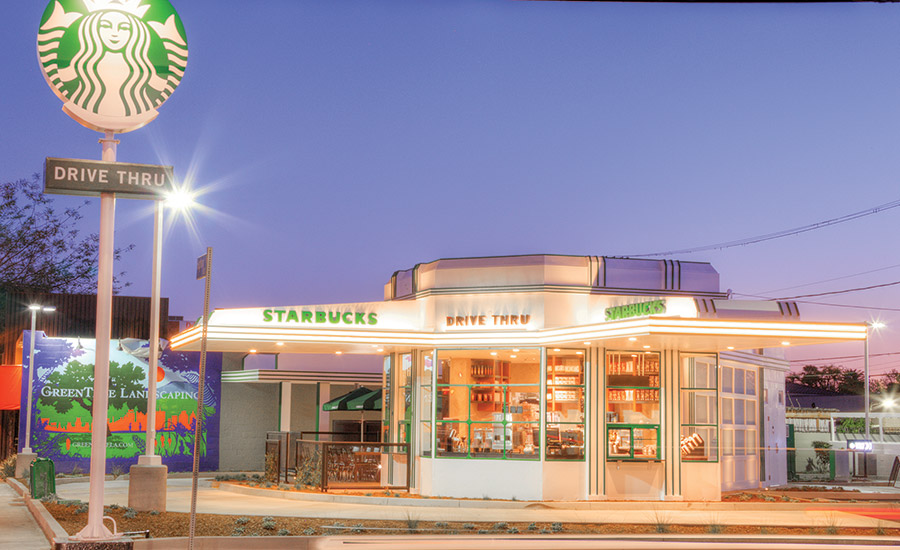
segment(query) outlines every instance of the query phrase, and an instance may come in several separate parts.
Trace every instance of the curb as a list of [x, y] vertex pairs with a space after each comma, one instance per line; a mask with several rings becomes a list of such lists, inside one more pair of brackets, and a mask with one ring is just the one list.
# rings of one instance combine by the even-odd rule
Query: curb
[[418, 499], [387, 497], [345, 495], [330, 493], [314, 493], [250, 487], [235, 484], [228, 481], [213, 482], [212, 487], [220, 490], [246, 495], [300, 501], [390, 506], [524, 510], [537, 509], [562, 511], [569, 510], [643, 510], [648, 509], [666, 511], [752, 511], [797, 510], [848, 508], [900, 508], [900, 503], [818, 502], [775, 503], [763, 502], [705, 502], [593, 501], [488, 501], [436, 498], [422, 498]]
[[15, 479], [7, 478], [7, 483], [23, 498], [27, 508], [50, 544], [52, 545], [57, 541], [68, 539], [68, 534], [48, 511], [40, 500], [32, 499], [23, 485]]

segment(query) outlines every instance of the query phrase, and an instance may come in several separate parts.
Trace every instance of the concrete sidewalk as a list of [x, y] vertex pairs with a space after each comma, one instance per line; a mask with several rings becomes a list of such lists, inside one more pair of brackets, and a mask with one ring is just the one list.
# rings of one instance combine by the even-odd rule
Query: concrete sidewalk
[[0, 548], [14, 548], [18, 550], [46, 550], [51, 547], [44, 535], [26, 506], [22, 498], [6, 483], [0, 481]]
[[[837, 502], [832, 510], [821, 506], [773, 505], [765, 508], [700, 509], [655, 502], [619, 508], [615, 502], [599, 509], [565, 508], [565, 503], [554, 503], [554, 509], [543, 505], [522, 503], [520, 508], [492, 507], [486, 502], [477, 502], [477, 507], [443, 507], [431, 499], [427, 505], [386, 505], [303, 500], [295, 493], [279, 495], [276, 491], [249, 491], [257, 494], [243, 494], [211, 486], [210, 479], [200, 482], [197, 511], [203, 513], [238, 515], [264, 515], [314, 518], [392, 520], [406, 521], [409, 517], [424, 521], [499, 522], [630, 523], [656, 524], [741, 525], [821, 527], [876, 527], [880, 524], [886, 527], [900, 527], [900, 523], [882, 520], [848, 511], [848, 506]], [[189, 513], [191, 479], [170, 479], [168, 480], [167, 511]], [[118, 480], [105, 482], [105, 504], [127, 505], [128, 480]], [[87, 482], [59, 484], [56, 491], [62, 499], [87, 500], [89, 486]]]

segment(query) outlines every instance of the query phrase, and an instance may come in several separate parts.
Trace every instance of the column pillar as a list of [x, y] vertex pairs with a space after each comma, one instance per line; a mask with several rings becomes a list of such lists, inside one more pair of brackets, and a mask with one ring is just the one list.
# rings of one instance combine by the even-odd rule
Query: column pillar
[[281, 382], [280, 415], [279, 430], [283, 432], [291, 432], [292, 392], [293, 382]]
[[325, 382], [318, 383], [319, 396], [318, 423], [316, 430], [322, 432], [327, 431], [331, 431], [331, 425], [330, 412], [322, 410], [322, 405], [331, 400], [331, 383]]

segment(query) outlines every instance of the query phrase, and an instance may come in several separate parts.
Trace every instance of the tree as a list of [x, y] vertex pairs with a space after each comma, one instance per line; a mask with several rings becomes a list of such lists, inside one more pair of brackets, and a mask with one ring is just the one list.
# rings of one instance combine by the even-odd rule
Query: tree
[[864, 387], [863, 373], [859, 370], [845, 368], [833, 365], [818, 366], [814, 365], [804, 365], [799, 373], [790, 373], [787, 377], [788, 381], [805, 385], [814, 388], [827, 390], [842, 394], [860, 395], [864, 393]]
[[[69, 207], [60, 211], [53, 207], [53, 199], [43, 193], [39, 175], [35, 174], [30, 180], [21, 179], [0, 185], [0, 288], [10, 291], [29, 291], [71, 293], [96, 293], [99, 238], [97, 234], [81, 235], [78, 222], [83, 216], [82, 209], [91, 202], [86, 200], [76, 207]], [[125, 276], [123, 272], [118, 274], [114, 286], [115, 292], [129, 285], [120, 281]], [[133, 245], [115, 250], [114, 259], [119, 260], [122, 253], [133, 249]]]

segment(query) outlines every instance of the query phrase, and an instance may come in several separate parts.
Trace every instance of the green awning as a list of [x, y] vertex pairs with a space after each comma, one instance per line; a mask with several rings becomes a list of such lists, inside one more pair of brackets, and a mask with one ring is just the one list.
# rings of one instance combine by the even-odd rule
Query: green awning
[[382, 388], [375, 391], [370, 391], [366, 394], [355, 398], [346, 403], [348, 410], [375, 411], [379, 411], [382, 410]]
[[352, 400], [359, 398], [372, 393], [372, 390], [362, 387], [360, 387], [344, 395], [331, 400], [322, 405], [322, 410], [326, 411], [353, 410], [348, 407], [348, 403]]

